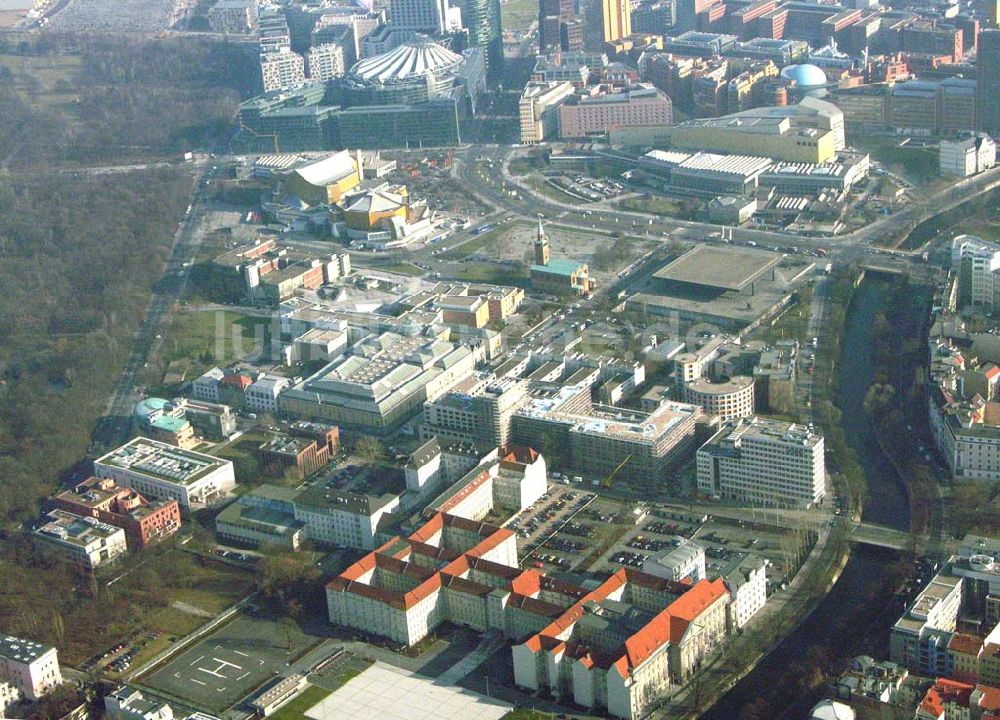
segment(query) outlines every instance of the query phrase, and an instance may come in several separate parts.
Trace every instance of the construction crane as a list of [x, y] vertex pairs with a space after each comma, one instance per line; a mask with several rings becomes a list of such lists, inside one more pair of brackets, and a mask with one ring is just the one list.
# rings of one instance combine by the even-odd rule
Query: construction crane
[[631, 459], [634, 455], [630, 454], [606, 477], [606, 478], [603, 482], [603, 486], [607, 488], [612, 487], [614, 478], [618, 473]]

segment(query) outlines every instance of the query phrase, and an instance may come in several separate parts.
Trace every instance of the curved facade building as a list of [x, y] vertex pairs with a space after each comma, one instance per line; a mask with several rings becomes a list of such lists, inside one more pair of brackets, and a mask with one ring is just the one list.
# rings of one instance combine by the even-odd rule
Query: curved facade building
[[461, 143], [460, 118], [474, 113], [479, 93], [486, 88], [484, 54], [477, 46], [458, 54], [424, 37], [419, 37], [389, 51], [356, 63], [344, 77], [329, 83], [312, 83], [287, 93], [271, 93], [243, 103], [240, 110], [240, 122], [246, 151], [273, 152], [277, 146], [283, 152], [291, 152], [359, 148], [421, 147], [455, 145]]
[[426, 38], [418, 38], [383, 54], [362, 60], [355, 64], [340, 83], [343, 103], [349, 106], [403, 104], [416, 104], [444, 98], [459, 99], [466, 96], [473, 109], [479, 90], [483, 87], [485, 76], [482, 55], [477, 48], [460, 55]]
[[711, 382], [705, 378], [698, 378], [683, 384], [683, 401], [701, 406], [707, 414], [718, 415], [722, 423], [734, 419], [750, 417], [754, 415], [754, 379], [746, 376], [737, 376], [723, 382]]

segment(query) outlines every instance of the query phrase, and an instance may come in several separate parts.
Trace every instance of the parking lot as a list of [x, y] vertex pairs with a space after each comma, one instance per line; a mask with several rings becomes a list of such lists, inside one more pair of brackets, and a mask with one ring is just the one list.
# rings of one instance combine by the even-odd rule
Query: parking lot
[[815, 540], [815, 533], [806, 529], [793, 530], [764, 523], [761, 515], [755, 518], [750, 511], [746, 520], [715, 517], [702, 511], [664, 504], [645, 506], [638, 510], [632, 505], [572, 486], [553, 485], [549, 496], [509, 526], [518, 533], [519, 550], [525, 566], [552, 572], [590, 572], [608, 576], [625, 566], [640, 569], [645, 561], [677, 546], [680, 538], [694, 539], [706, 546], [706, 564], [709, 578], [730, 572], [752, 554], [768, 560], [767, 575], [770, 593], [781, 588], [788, 582]]
[[653, 506], [609, 549], [592, 565], [591, 571], [610, 574], [625, 566], [639, 569], [648, 558], [677, 546], [677, 537], [689, 538], [696, 534], [706, 520], [704, 515], [664, 506]]
[[402, 469], [394, 466], [379, 466], [374, 468], [349, 461], [344, 465], [330, 469], [318, 475], [310, 484], [320, 483], [332, 489], [345, 491], [360, 492], [375, 495], [390, 493], [402, 492], [405, 486], [405, 481]]
[[552, 483], [548, 492], [532, 507], [525, 511], [506, 527], [516, 532], [519, 553], [525, 565], [542, 569], [571, 570], [586, 553], [587, 543], [585, 537], [573, 537], [572, 527], [577, 525], [576, 518], [590, 506], [596, 498], [595, 494], [576, 487]]
[[101, 655], [93, 657], [84, 662], [80, 669], [102, 671], [110, 673], [119, 673], [123, 672], [131, 667], [132, 662], [141, 649], [150, 643], [158, 639], [163, 633], [159, 629], [154, 631], [137, 633], [125, 641], [109, 649]]
[[600, 180], [581, 175], [555, 175], [547, 178], [550, 183], [572, 195], [591, 202], [595, 202], [620, 196], [626, 192], [625, 186], [619, 182], [607, 179]]

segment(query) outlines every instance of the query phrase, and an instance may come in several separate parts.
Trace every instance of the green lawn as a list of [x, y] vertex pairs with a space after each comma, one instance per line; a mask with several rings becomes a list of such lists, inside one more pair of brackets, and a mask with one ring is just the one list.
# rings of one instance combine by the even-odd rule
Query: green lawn
[[675, 217], [682, 217], [684, 206], [682, 202], [665, 198], [657, 197], [651, 197], [650, 199], [636, 198], [628, 198], [620, 201], [621, 208], [624, 210], [644, 212], [657, 215]]
[[378, 267], [381, 271], [417, 277], [423, 275], [425, 271], [413, 264], [404, 262], [402, 263], [398, 263], [386, 265]]
[[164, 341], [163, 358], [169, 360], [185, 358], [193, 360], [201, 367], [227, 364], [233, 361], [254, 356], [266, 350], [271, 339], [272, 322], [269, 318], [245, 315], [240, 313], [222, 310], [181, 312], [176, 315]]
[[460, 245], [450, 249], [440, 255], [440, 258], [446, 260], [457, 260], [468, 256], [473, 253], [493, 245], [500, 237], [507, 228], [503, 227], [483, 233]]
[[521, 708], [515, 708], [500, 720], [550, 720], [554, 715], [531, 709]]
[[524, 285], [528, 278], [526, 274], [513, 272], [507, 267], [492, 263], [474, 262], [465, 265], [460, 272], [456, 274], [456, 279], [471, 282], [478, 282], [513, 285]]
[[332, 691], [311, 684], [301, 695], [282, 707], [275, 713], [269, 716], [273, 720], [305, 720], [305, 711], [307, 711], [327, 697]]
[[0, 67], [10, 70], [13, 77], [13, 84], [24, 101], [37, 108], [50, 107], [71, 110], [79, 98], [79, 94], [74, 86], [74, 79], [80, 69], [81, 57], [74, 55], [59, 55], [53, 54], [36, 56], [24, 55], [0, 55]]

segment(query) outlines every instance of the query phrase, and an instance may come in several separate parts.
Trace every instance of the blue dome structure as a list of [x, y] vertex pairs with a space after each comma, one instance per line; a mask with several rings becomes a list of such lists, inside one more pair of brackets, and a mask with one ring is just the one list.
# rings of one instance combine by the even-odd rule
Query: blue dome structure
[[152, 397], [147, 397], [135, 403], [134, 410], [134, 415], [138, 418], [144, 419], [157, 412], [162, 412], [170, 402], [162, 398]]
[[821, 97], [826, 94], [826, 87], [829, 81], [824, 71], [815, 65], [807, 63], [786, 66], [780, 73], [781, 78], [794, 82], [794, 86], [789, 88], [789, 96], [799, 102], [806, 96]]
[[796, 85], [800, 88], [806, 89], [824, 86], [828, 83], [827, 77], [823, 70], [812, 64], [805, 63], [803, 64], [796, 64], [787, 66], [781, 70], [780, 74], [783, 78], [795, 81]]

